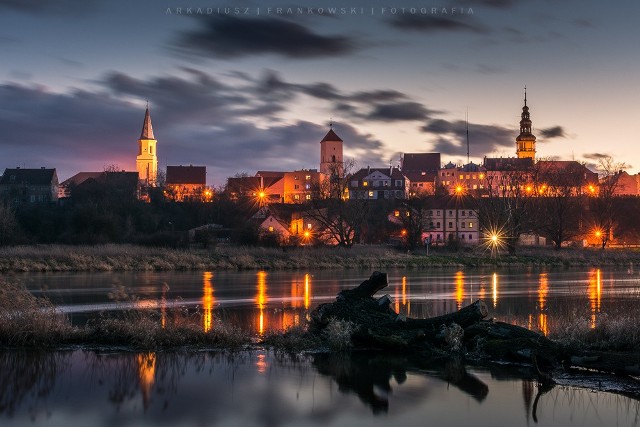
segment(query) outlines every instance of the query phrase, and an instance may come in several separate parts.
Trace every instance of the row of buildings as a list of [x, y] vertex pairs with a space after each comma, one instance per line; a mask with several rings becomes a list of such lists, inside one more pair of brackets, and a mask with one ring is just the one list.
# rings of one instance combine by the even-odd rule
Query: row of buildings
[[[338, 198], [354, 200], [402, 200], [425, 196], [460, 195], [479, 197], [509, 197], [517, 192], [544, 197], [557, 190], [563, 177], [571, 176], [575, 178], [569, 185], [573, 195], [597, 195], [600, 183], [597, 174], [577, 161], [548, 161], [536, 159], [536, 142], [525, 91], [519, 133], [515, 139], [516, 148], [515, 157], [484, 158], [482, 164], [468, 163], [463, 165], [443, 164], [440, 153], [404, 153], [398, 166], [368, 167], [355, 170], [344, 158], [344, 142], [331, 126], [320, 142], [319, 168], [288, 171], [257, 171], [254, 176], [228, 178], [226, 190], [233, 199], [252, 199], [262, 208], [254, 217], [264, 230], [288, 236], [303, 236], [320, 226], [304, 214], [304, 204], [339, 188]], [[211, 201], [215, 195], [206, 184], [206, 166], [167, 166], [166, 173], [159, 172], [157, 145], [147, 104], [138, 146], [135, 172], [112, 170], [96, 172], [80, 172], [59, 184], [56, 169], [6, 169], [0, 180], [0, 199], [13, 204], [57, 202], [83, 192], [94, 193], [100, 188], [117, 188], [121, 195], [146, 199], [151, 188], [162, 187], [166, 198], [180, 202], [190, 200]], [[434, 197], [437, 202], [429, 211], [433, 223], [427, 227], [435, 232], [429, 237], [435, 240], [445, 240], [453, 234], [457, 239], [472, 243], [479, 240], [479, 227], [476, 210], [464, 204], [451, 206], [452, 198]], [[615, 195], [640, 195], [640, 175], [632, 176], [620, 170]], [[389, 218], [398, 218], [395, 211]]]

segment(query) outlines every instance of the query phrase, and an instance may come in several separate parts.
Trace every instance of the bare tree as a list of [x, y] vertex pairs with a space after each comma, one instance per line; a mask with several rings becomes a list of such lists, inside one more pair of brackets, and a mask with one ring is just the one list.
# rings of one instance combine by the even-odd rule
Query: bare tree
[[588, 183], [585, 173], [585, 166], [577, 162], [562, 162], [540, 161], [535, 165], [533, 178], [534, 186], [533, 190], [536, 194], [534, 210], [535, 228], [540, 234], [545, 236], [553, 242], [555, 249], [560, 249], [563, 242], [572, 240], [583, 233], [583, 221], [582, 214], [583, 200], [585, 196], [584, 190]]
[[0, 246], [9, 244], [13, 243], [17, 236], [19, 231], [19, 226], [15, 216], [15, 211], [11, 206], [0, 203]]
[[531, 169], [512, 169], [514, 170], [487, 171], [485, 195], [479, 201], [479, 218], [485, 233], [498, 236], [504, 241], [509, 253], [515, 253], [516, 245], [521, 234], [531, 229], [530, 213], [530, 203], [533, 193], [532, 173]]
[[363, 200], [349, 198], [348, 183], [349, 177], [355, 166], [355, 162], [351, 160], [344, 163], [344, 165], [336, 163], [334, 169], [320, 180], [313, 188], [311, 200], [307, 201], [305, 215], [316, 223], [315, 238], [320, 241], [342, 247], [351, 247], [358, 239], [361, 227], [367, 214], [368, 202]]
[[589, 202], [589, 207], [594, 227], [594, 232], [602, 249], [605, 249], [613, 234], [617, 221], [616, 215], [617, 211], [614, 209], [615, 197], [621, 185], [620, 179], [624, 170], [629, 166], [622, 162], [615, 162], [611, 156], [607, 156], [599, 159], [599, 164], [600, 178], [597, 193], [593, 190]]

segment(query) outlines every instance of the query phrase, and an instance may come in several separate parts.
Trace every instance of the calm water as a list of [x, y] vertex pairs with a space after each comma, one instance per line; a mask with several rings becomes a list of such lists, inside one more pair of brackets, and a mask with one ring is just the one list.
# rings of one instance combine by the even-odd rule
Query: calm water
[[380, 357], [311, 355], [293, 359], [259, 351], [231, 356], [208, 352], [186, 355], [168, 353], [116, 354], [74, 351], [42, 354], [10, 352], [0, 355], [0, 425], [5, 426], [58, 426], [62, 427], [139, 426], [420, 426], [547, 426], [629, 426], [638, 424], [640, 403], [620, 396], [560, 386], [543, 393], [533, 382], [514, 377], [514, 372], [465, 368], [454, 363], [426, 367], [415, 361]]
[[[103, 353], [72, 351], [49, 353], [0, 352], [0, 426], [143, 426], [147, 425], [188, 426], [374, 426], [379, 425], [496, 426], [617, 426], [640, 425], [640, 402], [622, 396], [559, 385], [546, 392], [529, 380], [529, 369], [467, 367], [451, 362], [441, 366], [425, 365], [420, 360], [366, 355], [345, 356], [307, 355], [294, 359], [259, 350], [231, 356], [212, 352], [189, 354], [163, 353]], [[34, 292], [48, 297], [79, 324], [100, 311], [127, 308], [127, 303], [113, 301], [107, 295], [122, 286], [139, 298], [139, 306], [164, 312], [182, 304], [200, 310], [204, 330], [215, 321], [234, 322], [257, 334], [301, 323], [319, 303], [331, 301], [341, 289], [353, 287], [369, 276], [369, 271], [312, 272], [193, 272], [167, 273], [51, 274], [16, 276]], [[492, 317], [546, 332], [559, 323], [578, 318], [594, 326], [606, 316], [619, 316], [640, 309], [637, 299], [640, 294], [640, 274], [631, 270], [612, 271], [593, 269], [585, 271], [458, 271], [454, 270], [416, 271], [389, 271], [389, 286], [381, 292], [391, 295], [395, 309], [415, 318], [447, 313], [479, 298], [486, 300]]]
[[[215, 321], [233, 322], [255, 333], [284, 329], [304, 321], [309, 312], [320, 303], [332, 301], [340, 290], [356, 286], [370, 275], [370, 271], [261, 272], [182, 272], [64, 273], [18, 276], [34, 293], [45, 295], [55, 303], [78, 324], [99, 311], [128, 308], [127, 302], [110, 300], [109, 295], [120, 286], [139, 298], [137, 306], [158, 310], [163, 313], [177, 306], [197, 307], [203, 313], [202, 324], [205, 329]], [[490, 316], [546, 333], [558, 323], [577, 318], [594, 325], [604, 316], [615, 316], [640, 309], [637, 303], [640, 294], [640, 274], [632, 269], [609, 271], [592, 269], [584, 271], [494, 270], [481, 271], [444, 270], [422, 271], [387, 271], [390, 285], [379, 294], [389, 293], [395, 310], [411, 317], [421, 318], [448, 313], [478, 299], [484, 299], [489, 306]]]

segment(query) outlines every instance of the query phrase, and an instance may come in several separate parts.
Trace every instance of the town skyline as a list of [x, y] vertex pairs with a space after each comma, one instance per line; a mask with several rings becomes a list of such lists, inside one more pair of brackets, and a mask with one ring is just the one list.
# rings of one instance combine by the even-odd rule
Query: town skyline
[[525, 84], [540, 158], [584, 160], [593, 169], [603, 155], [628, 164], [630, 174], [639, 171], [637, 137], [626, 123], [638, 117], [637, 58], [631, 58], [634, 11], [640, 6], [628, 1], [624, 13], [575, 1], [532, 5], [512, 0], [496, 1], [473, 0], [455, 7], [449, 1], [430, 7], [408, 5], [403, 13], [382, 1], [353, 1], [346, 11], [318, 13], [320, 6], [309, 1], [299, 2], [300, 8], [274, 2], [247, 2], [240, 14], [218, 2], [172, 2], [166, 6], [144, 1], [124, 8], [124, 1], [78, 3], [62, 0], [44, 3], [0, 3], [0, 48], [8, 60], [0, 73], [0, 137], [1, 167], [55, 167], [63, 180], [80, 171], [99, 170], [114, 164], [126, 170], [135, 170], [137, 142], [147, 100], [150, 104], [161, 170], [168, 165], [206, 165], [208, 184], [217, 186], [240, 171], [318, 169], [319, 142], [331, 122], [345, 144], [345, 158], [357, 159], [359, 167], [397, 165], [402, 152], [441, 152], [443, 162], [466, 163], [466, 117], [468, 113], [471, 162], [481, 163], [483, 157], [513, 157]]

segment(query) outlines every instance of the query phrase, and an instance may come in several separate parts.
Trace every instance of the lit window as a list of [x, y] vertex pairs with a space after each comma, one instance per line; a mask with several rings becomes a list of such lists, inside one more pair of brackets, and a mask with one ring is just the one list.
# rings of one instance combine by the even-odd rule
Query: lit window
[[410, 211], [407, 211], [406, 214], [407, 217], [410, 217]]
[[374, 192], [373, 191], [370, 191], [369, 190], [368, 195], [370, 198], [374, 196]]
[[306, 196], [306, 200], [311, 200], [311, 195], [307, 194]]
[[308, 180], [312, 179], [311, 178], [311, 176], [310, 175], [306, 175], [305, 179]]
[[299, 196], [297, 193], [295, 196], [294, 194], [294, 199], [297, 200], [299, 200]]
[[368, 186], [368, 181], [363, 181], [363, 185], [364, 187]]
[[308, 230], [312, 229], [312, 224], [311, 223], [307, 223], [307, 229], [310, 229]]
[[473, 222], [469, 222], [469, 228], [473, 228]]
[[274, 227], [273, 226], [269, 226], [268, 229], [269, 232], [273, 232], [274, 231]]
[[400, 213], [397, 209], [395, 212], [394, 210], [394, 215], [395, 217], [399, 217]]

